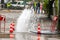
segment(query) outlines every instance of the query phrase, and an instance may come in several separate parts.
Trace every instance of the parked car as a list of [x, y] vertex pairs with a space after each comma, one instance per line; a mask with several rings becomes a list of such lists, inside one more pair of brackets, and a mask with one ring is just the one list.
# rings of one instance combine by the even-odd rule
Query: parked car
[[11, 1], [11, 6], [14, 8], [19, 8], [17, 9], [21, 8], [19, 9], [24, 9], [26, 5], [27, 7], [28, 5], [23, 1], [19, 1], [12, 3]]

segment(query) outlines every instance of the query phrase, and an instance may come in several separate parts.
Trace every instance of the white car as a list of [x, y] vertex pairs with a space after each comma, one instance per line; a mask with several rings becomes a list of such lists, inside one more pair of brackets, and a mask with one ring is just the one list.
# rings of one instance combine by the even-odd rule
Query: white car
[[18, 7], [23, 8], [26, 6], [29, 6], [27, 5], [26, 4], [24, 1], [17, 1], [17, 2], [10, 4], [14, 7], [17, 7], [20, 8]]

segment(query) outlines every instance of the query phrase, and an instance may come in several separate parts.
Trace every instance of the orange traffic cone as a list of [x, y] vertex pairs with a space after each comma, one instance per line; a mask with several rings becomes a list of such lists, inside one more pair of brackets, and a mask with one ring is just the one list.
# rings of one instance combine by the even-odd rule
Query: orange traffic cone
[[10, 29], [10, 33], [13, 33], [14, 30], [11, 28]]
[[13, 33], [15, 29], [14, 28], [15, 24], [12, 22], [10, 25], [10, 40], [12, 40], [13, 37], [14, 39], [14, 34], [11, 33]]
[[40, 34], [41, 33], [40, 24], [41, 23], [38, 23], [38, 27], [37, 31], [39, 32], [36, 33]]
[[14, 31], [15, 29], [14, 30], [15, 23], [13, 21], [10, 25], [10, 29], [11, 27]]
[[10, 25], [10, 33], [14, 33], [12, 32], [16, 29], [14, 29], [15, 23], [13, 21]]
[[15, 26], [15, 23], [13, 22], [10, 24], [13, 26]]
[[10, 29], [11, 27], [14, 31], [15, 30], [14, 27], [15, 26], [10, 25]]

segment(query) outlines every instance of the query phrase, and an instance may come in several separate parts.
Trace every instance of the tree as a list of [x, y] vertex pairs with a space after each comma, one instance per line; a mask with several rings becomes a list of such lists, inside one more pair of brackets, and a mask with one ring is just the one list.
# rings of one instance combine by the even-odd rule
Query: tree
[[58, 3], [60, 1], [56, 0], [55, 0], [55, 14], [58, 15], [58, 8], [59, 10]]
[[48, 18], [51, 19], [51, 15], [53, 15], [53, 6], [52, 6], [55, 0], [44, 0], [44, 10], [46, 10], [48, 14]]
[[59, 11], [58, 18], [58, 22], [57, 31], [60, 32], [60, 0], [58, 0], [59, 2]]
[[44, 0], [43, 3], [43, 10], [45, 10], [48, 14], [48, 1], [50, 0]]
[[43, 6], [45, 10], [47, 8], [48, 0], [44, 0], [43, 2], [44, 2]]

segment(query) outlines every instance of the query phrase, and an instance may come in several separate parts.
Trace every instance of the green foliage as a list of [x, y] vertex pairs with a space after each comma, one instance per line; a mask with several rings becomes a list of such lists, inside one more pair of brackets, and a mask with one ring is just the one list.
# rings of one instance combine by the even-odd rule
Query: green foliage
[[28, 2], [33, 0], [22, 0]]
[[48, 12], [48, 1], [50, 0], [44, 0], [43, 3], [43, 11], [44, 9], [47, 14]]
[[59, 5], [58, 0], [55, 0], [55, 12], [57, 16], [59, 12], [57, 11], [59, 11], [58, 8], [59, 10]]
[[46, 10], [47, 10], [48, 1], [50, 0], [44, 0], [43, 9]]
[[57, 10], [58, 8], [58, 0], [55, 0], [55, 6]]

